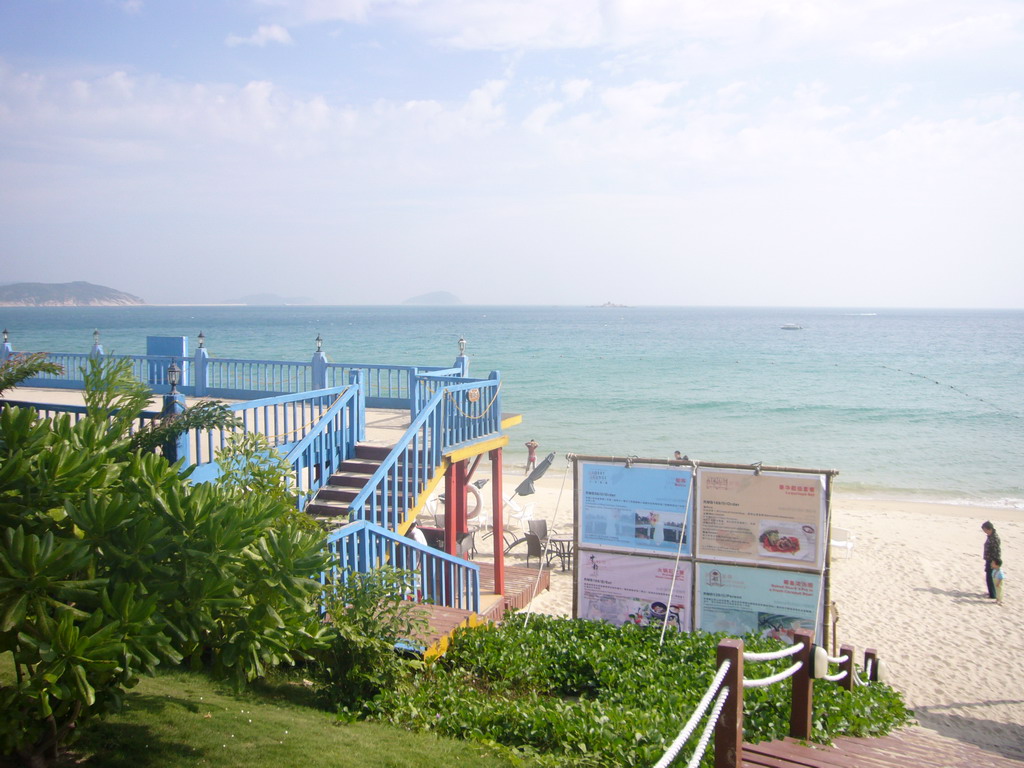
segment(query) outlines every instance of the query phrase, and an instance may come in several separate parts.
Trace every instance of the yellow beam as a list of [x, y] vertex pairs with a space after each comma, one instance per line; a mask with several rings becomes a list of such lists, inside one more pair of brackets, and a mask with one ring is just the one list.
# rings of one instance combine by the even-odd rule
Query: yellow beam
[[496, 438], [454, 450], [453, 452], [446, 454], [446, 458], [453, 463], [480, 455], [496, 449], [505, 447], [509, 442], [509, 438], [505, 435]]
[[523, 420], [522, 414], [502, 414], [501, 421], [501, 426], [502, 430], [521, 424]]
[[409, 510], [407, 518], [399, 523], [398, 532], [401, 536], [406, 534], [413, 520], [417, 517], [424, 507], [426, 502], [443, 479], [450, 462], [447, 458], [443, 458], [441, 464], [435, 471], [434, 477], [430, 480], [423, 490], [417, 497], [417, 504]]

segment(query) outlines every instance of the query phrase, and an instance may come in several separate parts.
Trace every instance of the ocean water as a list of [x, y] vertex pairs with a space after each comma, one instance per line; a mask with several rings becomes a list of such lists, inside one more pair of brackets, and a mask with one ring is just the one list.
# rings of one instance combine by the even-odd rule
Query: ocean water
[[[115, 308], [0, 308], [0, 325], [8, 328], [16, 351], [89, 351], [95, 327], [107, 352], [143, 353], [146, 335], [188, 335], [193, 349], [200, 329], [213, 356], [290, 360], [309, 360], [319, 332], [331, 361], [439, 365], [454, 361], [459, 337], [465, 336], [473, 374], [501, 371], [504, 412], [523, 413], [523, 425], [512, 431], [508, 459], [514, 463], [525, 459], [523, 443], [534, 437], [546, 452], [666, 458], [676, 449], [693, 459], [839, 470], [836, 492], [853, 496], [903, 497], [1024, 509], [1024, 311], [593, 307], [145, 307]], [[800, 324], [802, 331], [781, 330], [784, 323]]]

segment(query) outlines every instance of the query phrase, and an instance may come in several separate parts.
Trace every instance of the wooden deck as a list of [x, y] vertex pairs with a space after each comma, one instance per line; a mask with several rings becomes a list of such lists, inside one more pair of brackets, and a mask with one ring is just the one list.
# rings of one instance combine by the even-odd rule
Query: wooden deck
[[743, 746], [742, 768], [1024, 768], [1024, 760], [984, 749], [975, 745], [947, 738], [927, 729], [915, 727], [902, 730], [884, 737], [872, 738], [839, 737], [835, 741], [834, 746], [808, 745], [789, 738], [783, 740]]
[[480, 562], [481, 604], [479, 614], [466, 610], [423, 604], [421, 608], [428, 623], [427, 629], [417, 640], [427, 647], [426, 656], [436, 656], [444, 653], [450, 638], [456, 629], [463, 626], [473, 626], [490, 622], [500, 622], [506, 610], [525, 608], [533, 597], [535, 586], [538, 594], [550, 587], [550, 575], [546, 568], [541, 574], [539, 586], [537, 582], [538, 569], [513, 566], [505, 566], [505, 580], [506, 592], [504, 596], [494, 595], [494, 565], [486, 562]]

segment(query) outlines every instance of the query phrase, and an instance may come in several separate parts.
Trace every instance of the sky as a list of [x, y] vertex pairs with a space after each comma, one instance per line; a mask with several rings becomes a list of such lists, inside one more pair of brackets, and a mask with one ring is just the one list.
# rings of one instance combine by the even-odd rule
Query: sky
[[920, 307], [1024, 308], [1024, 2], [1013, 0], [2, 0], [0, 12], [0, 282], [85, 280], [137, 294], [150, 303], [218, 303], [261, 292], [327, 304], [396, 304], [427, 291], [450, 291], [466, 304]]

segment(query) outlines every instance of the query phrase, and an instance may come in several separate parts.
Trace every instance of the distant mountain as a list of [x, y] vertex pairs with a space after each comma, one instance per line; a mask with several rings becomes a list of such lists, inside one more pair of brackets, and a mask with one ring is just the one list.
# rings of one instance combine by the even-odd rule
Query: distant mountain
[[445, 291], [435, 291], [406, 299], [402, 303], [406, 305], [458, 305], [462, 303], [460, 299], [452, 293]]
[[312, 302], [308, 297], [283, 297], [275, 294], [267, 293], [259, 294], [250, 295], [225, 303], [234, 304], [257, 305], [294, 305], [311, 304]]
[[66, 283], [14, 283], [0, 286], [0, 306], [103, 306], [142, 305], [146, 303], [142, 298], [104, 286], [96, 285], [82, 281]]

